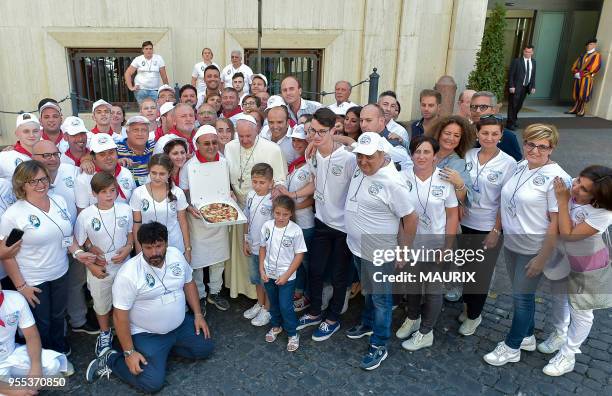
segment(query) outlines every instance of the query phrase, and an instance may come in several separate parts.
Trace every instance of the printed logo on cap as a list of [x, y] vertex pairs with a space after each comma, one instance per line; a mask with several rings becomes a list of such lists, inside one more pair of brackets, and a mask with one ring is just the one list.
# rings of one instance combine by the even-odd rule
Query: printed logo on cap
[[371, 138], [368, 136], [362, 136], [361, 138], [360, 136], [359, 143], [362, 144], [367, 144], [371, 143]]
[[77, 119], [73, 119], [71, 123], [71, 126], [79, 126], [80, 124], [79, 120]]
[[94, 231], [99, 231], [101, 228], [101, 223], [99, 219], [95, 218], [93, 218], [91, 222], [91, 226]]
[[110, 139], [106, 136], [99, 136], [98, 141], [99, 144], [106, 144], [109, 140]]

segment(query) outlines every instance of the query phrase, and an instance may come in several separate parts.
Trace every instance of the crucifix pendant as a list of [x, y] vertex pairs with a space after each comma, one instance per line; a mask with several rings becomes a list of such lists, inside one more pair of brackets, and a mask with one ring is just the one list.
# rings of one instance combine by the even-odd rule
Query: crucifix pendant
[[242, 177], [242, 176], [238, 179], [239, 185], [240, 190], [242, 188], [242, 184], [244, 181], [244, 179]]

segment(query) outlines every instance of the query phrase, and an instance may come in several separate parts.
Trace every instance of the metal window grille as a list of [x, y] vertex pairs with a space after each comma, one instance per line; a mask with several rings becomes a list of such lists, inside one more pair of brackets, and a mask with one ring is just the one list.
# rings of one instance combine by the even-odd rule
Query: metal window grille
[[[313, 50], [309, 49], [304, 50], [294, 49], [267, 49], [262, 51], [262, 68], [261, 73], [265, 75], [268, 80], [269, 91], [271, 95], [280, 94], [280, 85], [283, 78], [289, 75], [295, 76], [301, 82], [303, 93], [302, 97], [306, 99], [320, 101], [321, 97], [319, 96], [321, 80], [321, 70], [323, 51], [318, 49]], [[245, 63], [251, 67], [256, 74], [257, 72], [257, 49], [245, 49]]]
[[[141, 50], [137, 48], [123, 49], [86, 49], [74, 48], [69, 50], [72, 85], [72, 90], [80, 97], [93, 101], [100, 99], [119, 104], [127, 111], [138, 111], [137, 103], [132, 93], [125, 84], [123, 77], [133, 58], [141, 54]], [[92, 102], [79, 101], [78, 106], [79, 110], [84, 112], [91, 111]]]

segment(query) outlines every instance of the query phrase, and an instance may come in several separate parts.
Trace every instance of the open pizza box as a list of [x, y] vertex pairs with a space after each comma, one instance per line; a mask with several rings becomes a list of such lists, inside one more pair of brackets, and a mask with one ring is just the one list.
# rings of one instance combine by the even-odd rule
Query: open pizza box
[[198, 210], [207, 205], [215, 203], [224, 203], [230, 205], [237, 211], [238, 215], [237, 219], [228, 221], [211, 223], [203, 218], [201, 219], [208, 227], [224, 226], [236, 224], [242, 224], [247, 222], [247, 218], [236, 202], [232, 199], [230, 194], [229, 171], [227, 163], [222, 160], [213, 162], [201, 163], [196, 166], [190, 167], [189, 184], [191, 202]]

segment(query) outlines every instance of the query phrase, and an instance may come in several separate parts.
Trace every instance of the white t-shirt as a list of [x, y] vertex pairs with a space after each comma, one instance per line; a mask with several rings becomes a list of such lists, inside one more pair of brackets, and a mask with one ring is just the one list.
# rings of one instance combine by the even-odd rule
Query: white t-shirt
[[8, 151], [0, 151], [0, 178], [11, 180], [17, 166], [22, 162], [27, 161], [32, 159], [30, 157], [14, 150]]
[[116, 309], [129, 310], [130, 330], [132, 335], [140, 333], [165, 334], [175, 329], [181, 325], [185, 316], [185, 307], [186, 301], [183, 286], [192, 281], [192, 269], [185, 259], [182, 253], [173, 247], [168, 247], [166, 252], [165, 261], [161, 268], [156, 268], [147, 263], [141, 253], [124, 263], [117, 273], [112, 287], [113, 305]]
[[153, 90], [157, 90], [162, 84], [160, 73], [160, 69], [166, 67], [163, 58], [157, 54], [153, 54], [150, 60], [148, 60], [142, 55], [135, 57], [130, 66], [134, 67], [137, 71], [134, 82], [134, 84], [139, 86], [142, 89]]
[[[76, 203], [77, 207], [83, 209], [98, 202], [93, 194], [91, 186], [91, 180], [94, 176], [83, 172], [78, 175], [76, 182], [76, 186], [75, 190], [76, 196]], [[123, 202], [128, 203], [132, 193], [136, 186], [134, 179], [130, 171], [126, 167], [121, 167], [121, 170], [116, 178], [120, 188], [125, 196], [125, 199], [118, 191], [116, 202]]]
[[502, 188], [501, 199], [501, 217], [504, 234], [504, 246], [514, 252], [521, 254], [538, 254], [545, 237], [549, 223], [548, 212], [558, 212], [558, 205], [554, 191], [554, 178], [558, 176], [568, 183], [571, 178], [558, 164], [552, 163], [539, 168], [529, 169], [527, 159], [519, 162], [513, 175]]
[[414, 206], [410, 199], [408, 188], [403, 182], [395, 167], [384, 166], [373, 175], [365, 176], [359, 168], [355, 170], [349, 188], [346, 201], [345, 220], [347, 232], [347, 244], [352, 253], [357, 256], [373, 262], [372, 253], [374, 249], [394, 249], [397, 244], [397, 235], [401, 218], [415, 211]]
[[[299, 168], [294, 169], [287, 177], [286, 181], [284, 183], [289, 192], [295, 192], [306, 186], [312, 179], [311, 168], [305, 164]], [[297, 224], [303, 229], [314, 228], [314, 215], [313, 206], [295, 210], [295, 219]], [[300, 203], [306, 200], [308, 197], [300, 197], [295, 203]]]
[[130, 200], [130, 205], [133, 212], [140, 212], [142, 219], [142, 224], [146, 224], [155, 221], [165, 225], [168, 231], [169, 246], [173, 246], [183, 253], [185, 249], [182, 232], [178, 220], [178, 211], [186, 210], [188, 206], [184, 191], [174, 184], [171, 190], [172, 194], [177, 198], [173, 201], [169, 201], [167, 197], [161, 202], [155, 202], [147, 188], [147, 185], [142, 185], [134, 190]]
[[21, 329], [29, 328], [35, 324], [35, 320], [26, 299], [18, 291], [3, 291], [4, 295], [4, 300], [0, 308], [0, 319], [4, 322], [4, 326], [0, 326], [0, 362], [3, 362], [6, 358], [12, 354], [15, 349], [15, 335], [18, 328]]
[[77, 177], [80, 171], [79, 169], [73, 165], [63, 163], [59, 166], [55, 180], [50, 186], [49, 191], [52, 193], [62, 196], [67, 204], [73, 227], [77, 217], [75, 184]]
[[19, 200], [9, 207], [2, 217], [0, 224], [0, 235], [8, 236], [13, 228], [24, 230], [22, 246], [15, 258], [24, 279], [28, 285], [33, 286], [60, 278], [68, 271], [67, 247], [63, 246], [63, 240], [72, 243], [73, 238], [72, 225], [69, 212], [65, 200], [59, 195], [49, 194], [50, 200], [50, 211], [46, 213], [24, 200]]
[[[453, 185], [449, 182], [442, 179], [440, 175], [440, 169], [436, 168], [432, 176], [423, 181], [414, 174], [414, 168], [401, 171], [400, 175], [408, 188], [410, 200], [419, 217], [417, 228], [416, 236], [413, 244], [415, 249], [424, 246], [430, 248], [438, 248], [444, 245], [444, 236], [446, 233], [446, 209], [457, 207], [458, 203]], [[436, 237], [441, 235], [441, 239]]]
[[568, 254], [574, 256], [589, 256], [606, 247], [602, 237], [603, 232], [605, 232], [612, 223], [612, 211], [601, 208], [594, 208], [591, 204], [583, 205], [578, 205], [570, 199], [569, 207], [570, 211], [570, 216], [574, 227], [581, 223], [585, 223], [597, 230], [596, 234], [579, 241], [565, 241], [565, 247]]
[[131, 208], [125, 203], [115, 203], [112, 209], [98, 209], [97, 205], [92, 205], [84, 209], [78, 216], [75, 226], [74, 234], [78, 244], [83, 245], [88, 238], [93, 245], [101, 249], [105, 254], [105, 258], [108, 264], [113, 265], [111, 258], [116, 255], [117, 250], [121, 249], [127, 244], [128, 234], [132, 232], [133, 223], [132, 212]]
[[[13, 204], [16, 200], [13, 192], [11, 180], [3, 179], [0, 178], [0, 218], [2, 217], [9, 206]], [[0, 259], [0, 279], [4, 279], [7, 275], [5, 271], [4, 266]], [[8, 238], [8, 234], [4, 235], [2, 239]]]
[[222, 71], [221, 74], [221, 80], [224, 84], [225, 87], [232, 87], [232, 78], [236, 72], [241, 72], [244, 76], [244, 86], [242, 92], [244, 93], [248, 93], [249, 89], [252, 79], [253, 72], [251, 68], [244, 63], [240, 65], [236, 70], [230, 62]]
[[393, 133], [401, 137], [404, 141], [408, 142], [410, 141], [410, 137], [408, 133], [404, 127], [395, 121], [396, 120], [391, 119], [387, 124], [386, 126], [387, 130], [391, 133]]
[[359, 106], [358, 104], [348, 101], [350, 102], [343, 102], [339, 105], [336, 103], [331, 104], [326, 107], [331, 110], [336, 114], [338, 114], [345, 115], [347, 110], [351, 108], [352, 107]]
[[[210, 65], [202, 61], [195, 64], [192, 71], [192, 77], [197, 79], [196, 82], [196, 87], [198, 94], [205, 92], [206, 88], [206, 84], [204, 80], [204, 72], [206, 68]], [[221, 69], [216, 63], [212, 62], [211, 64], [217, 67], [221, 72]]]
[[[276, 142], [273, 142], [280, 146], [285, 161], [289, 164], [295, 160], [299, 155], [294, 149], [292, 145], [292, 139], [287, 135], [291, 135], [292, 128], [289, 126], [286, 135]], [[260, 136], [267, 140], [272, 141], [271, 133], [268, 125], [265, 125], [260, 132]]]
[[351, 179], [357, 166], [356, 160], [356, 156], [342, 146], [333, 151], [329, 156], [324, 157], [317, 151], [315, 156], [310, 158], [307, 162], [311, 173], [315, 176], [315, 190], [314, 195], [316, 212], [315, 217], [328, 226], [342, 232], [346, 232], [344, 217], [344, 209], [347, 193]]
[[[296, 254], [305, 253], [307, 249], [301, 228], [291, 220], [286, 227], [279, 228], [274, 225], [274, 220], [268, 220], [263, 226], [261, 230], [261, 244], [266, 246], [266, 255], [264, 263], [264, 268], [267, 276], [272, 279], [276, 279], [283, 275], [289, 268]], [[296, 277], [296, 271], [289, 277], [288, 281], [293, 281]]]
[[252, 255], [259, 255], [258, 251], [261, 239], [261, 230], [265, 222], [273, 218], [271, 193], [264, 196], [257, 195], [255, 191], [251, 190], [247, 195], [247, 198], [244, 212], [248, 220], [248, 230], [249, 243]]
[[472, 193], [471, 206], [467, 211], [460, 224], [481, 231], [490, 231], [494, 227], [497, 214], [500, 207], [500, 199], [502, 186], [512, 177], [517, 165], [516, 161], [506, 153], [500, 150], [496, 155], [483, 165], [481, 165], [478, 159], [478, 155], [480, 148], [469, 149], [465, 156], [466, 168], [470, 175], [472, 183], [471, 189]]

